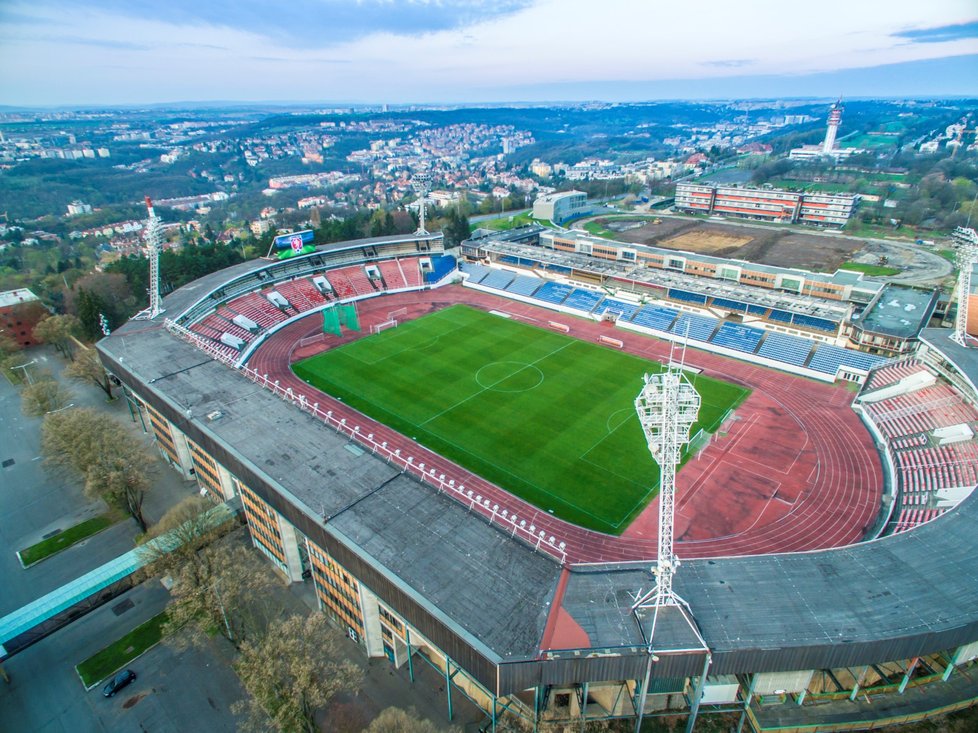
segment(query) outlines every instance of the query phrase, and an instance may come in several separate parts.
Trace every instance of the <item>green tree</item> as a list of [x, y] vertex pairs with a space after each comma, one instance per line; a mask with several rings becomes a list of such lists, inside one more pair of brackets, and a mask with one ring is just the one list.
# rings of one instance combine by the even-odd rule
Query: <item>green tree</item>
[[232, 711], [248, 715], [247, 725], [253, 730], [314, 733], [318, 730], [315, 720], [316, 711], [324, 706], [338, 693], [355, 690], [363, 676], [360, 668], [348, 661], [337, 661], [341, 656], [340, 642], [342, 637], [330, 627], [324, 615], [316, 612], [307, 617], [295, 616], [273, 623], [261, 641], [245, 643], [235, 667], [242, 683], [249, 694], [248, 700], [232, 705]]

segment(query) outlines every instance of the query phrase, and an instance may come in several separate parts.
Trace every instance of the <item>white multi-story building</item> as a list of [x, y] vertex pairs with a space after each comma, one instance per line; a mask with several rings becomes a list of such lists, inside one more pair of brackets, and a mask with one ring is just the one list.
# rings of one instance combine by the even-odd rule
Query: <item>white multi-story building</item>
[[588, 209], [587, 196], [584, 192], [574, 190], [547, 194], [539, 197], [534, 201], [533, 210], [533, 218], [551, 221], [559, 225], [568, 220], [586, 213]]

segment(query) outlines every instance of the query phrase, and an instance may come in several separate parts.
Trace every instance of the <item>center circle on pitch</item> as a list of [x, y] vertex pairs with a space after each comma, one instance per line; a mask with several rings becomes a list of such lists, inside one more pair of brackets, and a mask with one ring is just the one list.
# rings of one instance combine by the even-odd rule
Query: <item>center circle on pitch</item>
[[477, 371], [475, 378], [477, 382], [483, 389], [505, 393], [515, 393], [529, 391], [543, 383], [544, 375], [540, 369], [533, 365], [517, 361], [499, 361], [486, 364]]

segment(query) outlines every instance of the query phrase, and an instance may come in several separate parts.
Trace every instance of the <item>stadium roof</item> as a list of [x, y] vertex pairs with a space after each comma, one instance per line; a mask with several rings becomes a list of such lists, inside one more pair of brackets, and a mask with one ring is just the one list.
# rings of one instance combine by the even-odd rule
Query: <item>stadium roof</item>
[[852, 315], [852, 322], [867, 331], [908, 339], [915, 338], [923, 327], [929, 322], [937, 303], [937, 290], [925, 290], [889, 282], [861, 315]]
[[839, 322], [848, 314], [850, 307], [848, 303], [817, 299], [764, 288], [753, 287], [719, 279], [708, 279], [676, 271], [605, 260], [582, 254], [559, 251], [544, 247], [492, 239], [478, 242], [477, 246], [484, 250], [510, 256], [527, 258], [632, 281], [682, 289], [697, 292], [707, 292], [712, 296], [718, 296], [806, 314]]
[[[642, 629], [630, 613], [631, 594], [652, 583], [647, 564], [604, 565], [572, 569], [563, 593], [558, 591], [561, 567], [430, 487], [400, 475], [376, 456], [348, 451], [348, 441], [308, 415], [166, 331], [161, 317], [153, 321], [130, 321], [97, 345], [121, 376], [185, 417], [175, 426], [194, 435], [211, 436], [245, 483], [252, 479], [274, 487], [306, 516], [492, 660], [538, 659], [550, 608], [554, 601], [583, 630], [592, 649], [644, 644]], [[974, 560], [978, 499], [974, 493], [954, 510], [913, 531], [850, 547], [817, 552], [685, 561], [675, 579], [675, 590], [688, 601], [709, 648], [733, 661], [713, 667], [717, 675], [743, 662], [755, 668], [803, 669], [903, 658], [974, 640], [978, 634], [978, 570]], [[207, 295], [208, 289], [265, 263], [247, 263], [198, 281], [165, 298], [169, 314]], [[690, 627], [669, 621], [657, 634], [664, 648], [689, 648]], [[974, 385], [978, 371], [970, 360], [965, 367]], [[943, 336], [926, 333], [935, 343]]]

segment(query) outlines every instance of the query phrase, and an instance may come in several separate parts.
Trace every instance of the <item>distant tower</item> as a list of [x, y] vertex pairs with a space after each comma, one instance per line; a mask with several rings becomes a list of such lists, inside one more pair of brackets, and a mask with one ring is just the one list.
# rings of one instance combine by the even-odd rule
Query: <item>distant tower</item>
[[148, 217], [145, 228], [144, 236], [146, 244], [146, 253], [149, 260], [149, 289], [150, 303], [149, 308], [140, 313], [135, 317], [146, 319], [154, 319], [163, 312], [160, 290], [159, 255], [162, 248], [163, 239], [161, 222], [155, 213], [150, 197], [148, 195], [145, 199], [148, 213]]
[[830, 110], [828, 117], [826, 134], [821, 151], [825, 154], [829, 154], [835, 149], [836, 135], [841, 122], [842, 110], [841, 99], [833, 104]]
[[974, 266], [978, 261], [978, 234], [971, 228], [958, 227], [954, 233], [954, 238], [958, 241], [957, 252], [957, 264], [959, 268], [958, 285], [958, 304], [954, 332], [951, 338], [963, 347], [969, 347], [967, 329], [971, 283], [971, 277]]
[[419, 235], [428, 235], [425, 224], [427, 196], [431, 185], [431, 175], [425, 170], [414, 175], [412, 179], [412, 184], [415, 190], [419, 195], [418, 203], [419, 207], [419, 227], [415, 233]]

